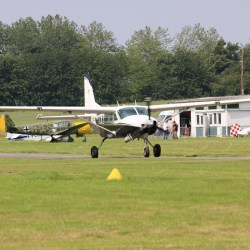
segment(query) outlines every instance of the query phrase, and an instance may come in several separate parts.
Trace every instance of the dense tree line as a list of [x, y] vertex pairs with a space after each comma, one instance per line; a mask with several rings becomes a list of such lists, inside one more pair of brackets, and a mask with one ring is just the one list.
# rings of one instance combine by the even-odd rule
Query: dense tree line
[[206, 30], [198, 24], [193, 27], [185, 26], [176, 37], [172, 38], [168, 35], [168, 30], [160, 27], [154, 31], [149, 27], [135, 32], [125, 45], [119, 45], [112, 32], [106, 30], [102, 24], [94, 22], [87, 27], [78, 25], [63, 16], [44, 16], [40, 21], [36, 21], [31, 18], [21, 19], [10, 25], [0, 22], [0, 105], [80, 105], [84, 104], [83, 74], [90, 72], [97, 101], [101, 104], [109, 104], [119, 102], [141, 101], [147, 96], [152, 96], [154, 100], [165, 99], [193, 98], [207, 96], [240, 95], [240, 86], [241, 54], [244, 49], [244, 78], [245, 94], [250, 94], [250, 43], [241, 48], [238, 44], [225, 41], [214, 28]]

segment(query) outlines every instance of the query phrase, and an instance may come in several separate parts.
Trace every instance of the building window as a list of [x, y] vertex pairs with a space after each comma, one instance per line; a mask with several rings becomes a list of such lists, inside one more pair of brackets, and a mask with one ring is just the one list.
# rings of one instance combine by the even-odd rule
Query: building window
[[221, 113], [212, 113], [208, 115], [209, 120], [209, 124], [212, 125], [216, 125], [221, 124], [222, 120], [221, 120], [222, 118]]
[[198, 115], [196, 115], [196, 121], [197, 125], [200, 125], [200, 118], [199, 120], [200, 116]]
[[218, 113], [218, 124], [221, 124], [221, 113]]
[[210, 110], [217, 109], [217, 106], [209, 106], [208, 109]]
[[239, 104], [228, 104], [227, 107], [227, 109], [239, 109]]
[[203, 115], [196, 115], [196, 124], [199, 125], [203, 125]]
[[217, 115], [218, 114], [214, 113], [214, 124], [217, 124]]

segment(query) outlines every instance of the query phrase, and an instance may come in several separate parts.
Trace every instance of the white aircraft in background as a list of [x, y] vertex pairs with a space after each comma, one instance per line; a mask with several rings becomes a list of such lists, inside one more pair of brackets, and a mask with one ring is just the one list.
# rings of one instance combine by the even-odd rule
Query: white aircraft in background
[[243, 129], [239, 131], [238, 130], [237, 136], [240, 137], [246, 136], [250, 136], [250, 127]]
[[[149, 135], [152, 135], [159, 128], [157, 120], [151, 116], [151, 111], [158, 111], [180, 109], [186, 110], [192, 107], [214, 106], [244, 102], [250, 102], [249, 98], [247, 99], [224, 101], [190, 102], [191, 103], [174, 103], [158, 105], [150, 105], [151, 99], [147, 97], [145, 100], [147, 104], [146, 106], [137, 105], [105, 107], [96, 103], [92, 87], [90, 83], [89, 75], [85, 75], [84, 78], [85, 100], [85, 106], [80, 107], [40, 106], [0, 106], [0, 110], [27, 110], [48, 111], [69, 112], [69, 115], [49, 116], [38, 115], [37, 119], [69, 119], [80, 118], [89, 123], [92, 128], [100, 134], [103, 138], [99, 146], [92, 146], [91, 153], [92, 158], [98, 158], [100, 148], [106, 139], [117, 138], [123, 138], [126, 143], [134, 140], [135, 139], [142, 139], [144, 142], [144, 157], [149, 157], [150, 154], [149, 145], [153, 148], [153, 153], [154, 157], [159, 157], [161, 154], [161, 146], [158, 144], [152, 145], [149, 139]], [[78, 115], [73, 113], [75, 112], [81, 112], [86, 113], [83, 115]], [[92, 116], [92, 121], [87, 119]]]

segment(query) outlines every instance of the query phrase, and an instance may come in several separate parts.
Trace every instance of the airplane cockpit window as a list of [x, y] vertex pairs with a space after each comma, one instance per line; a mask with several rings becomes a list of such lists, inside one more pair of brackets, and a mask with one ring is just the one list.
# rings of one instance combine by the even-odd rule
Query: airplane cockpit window
[[125, 118], [125, 117], [133, 115], [137, 115], [136, 110], [132, 107], [125, 107], [127, 108], [122, 108], [117, 111], [117, 112], [121, 119]]
[[136, 109], [139, 115], [148, 115], [148, 112], [146, 108], [142, 107], [136, 107]]

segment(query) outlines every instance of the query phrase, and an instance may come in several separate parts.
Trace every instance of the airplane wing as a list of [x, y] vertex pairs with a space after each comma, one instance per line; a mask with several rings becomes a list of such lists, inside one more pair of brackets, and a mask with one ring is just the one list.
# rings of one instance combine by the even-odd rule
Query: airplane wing
[[70, 134], [74, 131], [82, 127], [87, 125], [87, 123], [83, 123], [85, 122], [78, 124], [79, 125], [72, 126], [64, 130], [58, 132], [53, 135], [54, 136], [66, 136]]
[[93, 108], [83, 107], [78, 106], [80, 107], [74, 106], [76, 107], [64, 106], [0, 106], [0, 111], [47, 111], [64, 112], [68, 112], [70, 113], [78, 111], [78, 112], [91, 113], [100, 114], [105, 113], [109, 113], [111, 114], [115, 112], [117, 108], [115, 107], [91, 107]]
[[[40, 111], [46, 111], [63, 112], [67, 112], [71, 113], [75, 112], [79, 112], [99, 114], [110, 114], [114, 113], [117, 109], [117, 107], [104, 107], [98, 106], [100, 107], [93, 107], [77, 106], [79, 107], [65, 106], [0, 106], [0, 111], [23, 111], [27, 110]], [[169, 103], [158, 105], [151, 105], [150, 108], [153, 111], [160, 111], [177, 109], [197, 107], [211, 106], [218, 105], [233, 104], [237, 103], [250, 102], [250, 98], [244, 98], [246, 99], [241, 98], [243, 99], [227, 100], [206, 101], [190, 102], [183, 102]]]

